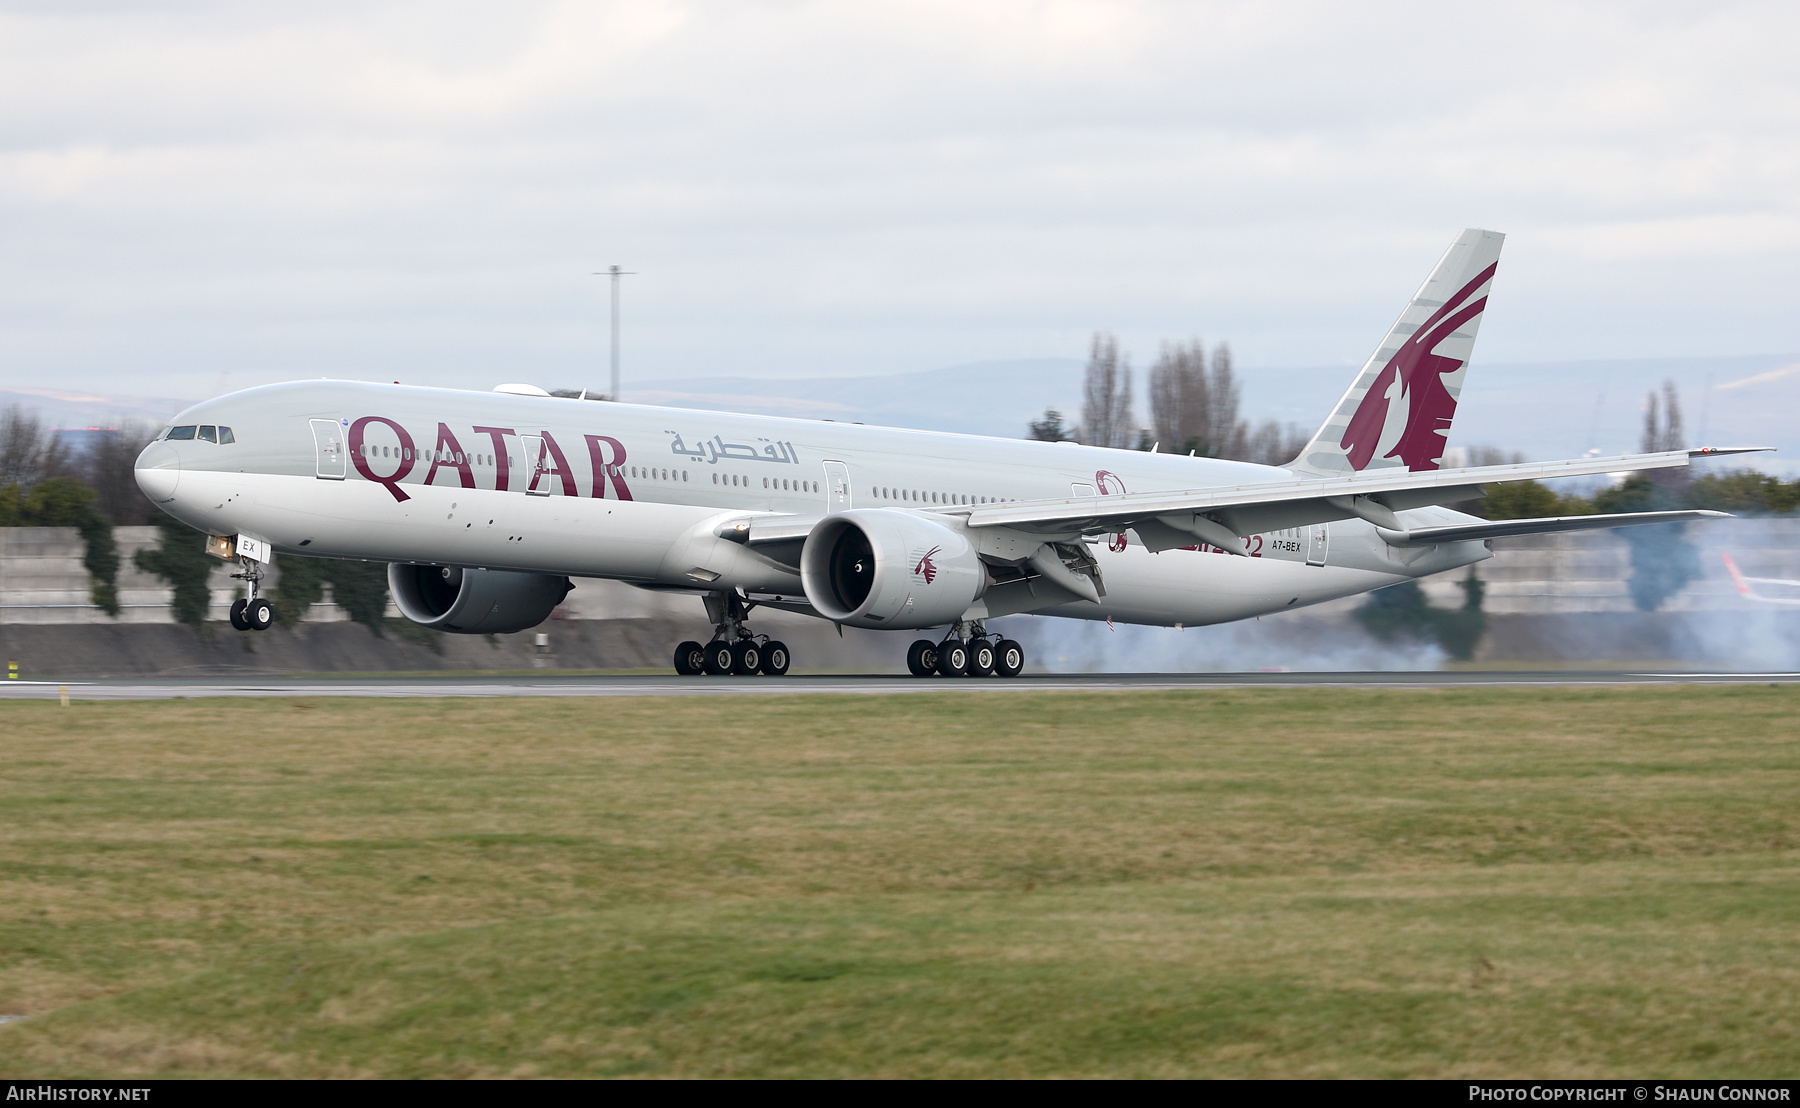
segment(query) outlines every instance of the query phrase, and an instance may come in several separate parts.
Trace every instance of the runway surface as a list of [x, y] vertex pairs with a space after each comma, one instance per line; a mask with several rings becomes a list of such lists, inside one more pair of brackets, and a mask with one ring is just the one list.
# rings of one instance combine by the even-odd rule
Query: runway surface
[[484, 676], [180, 678], [65, 681], [8, 680], [0, 684], [0, 697], [15, 699], [58, 699], [65, 693], [73, 700], [137, 700], [218, 697], [578, 697], [809, 694], [861, 695], [936, 692], [1131, 691], [1261, 687], [1451, 688], [1500, 686], [1553, 687], [1699, 683], [1800, 684], [1800, 673], [1605, 671], [1397, 671], [1393, 672], [1330, 672], [1028, 675], [1013, 679], [918, 679], [903, 675], [822, 675], [782, 677], [562, 676], [551, 674]]

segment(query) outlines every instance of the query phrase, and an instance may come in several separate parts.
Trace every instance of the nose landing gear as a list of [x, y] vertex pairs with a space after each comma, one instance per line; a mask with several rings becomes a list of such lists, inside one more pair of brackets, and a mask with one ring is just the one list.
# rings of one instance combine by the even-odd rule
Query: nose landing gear
[[264, 575], [255, 559], [240, 558], [241, 571], [232, 575], [233, 579], [246, 581], [246, 596], [233, 601], [229, 616], [232, 627], [238, 630], [265, 630], [273, 624], [275, 616], [273, 605], [266, 599], [258, 596], [259, 585]]
[[704, 645], [692, 640], [681, 643], [675, 650], [674, 667], [678, 675], [755, 675], [782, 676], [788, 672], [791, 656], [786, 644], [752, 632], [745, 624], [749, 611], [757, 605], [732, 592], [707, 594], [704, 599], [708, 616], [714, 625], [713, 640]]
[[909, 672], [916, 677], [939, 675], [947, 677], [1018, 677], [1024, 668], [1025, 654], [1022, 646], [1013, 640], [995, 638], [987, 632], [981, 621], [958, 621], [941, 642], [934, 643], [928, 640], [916, 640], [908, 651], [907, 662]]

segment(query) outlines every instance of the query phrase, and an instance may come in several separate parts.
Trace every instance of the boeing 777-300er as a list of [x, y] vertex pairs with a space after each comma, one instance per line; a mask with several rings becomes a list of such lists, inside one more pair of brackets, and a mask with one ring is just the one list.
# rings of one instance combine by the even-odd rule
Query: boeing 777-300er
[[1018, 643], [991, 635], [986, 621], [1018, 613], [1167, 626], [1212, 624], [1293, 609], [1461, 567], [1490, 557], [1492, 538], [1719, 516], [1698, 511], [1487, 521], [1444, 507], [1483, 495], [1483, 484], [1686, 466], [1693, 457], [1739, 451], [1707, 449], [1448, 470], [1439, 468], [1504, 238], [1499, 233], [1468, 229], [1455, 240], [1300, 456], [1279, 467], [1172, 454], [558, 398], [530, 386], [503, 385], [491, 393], [328, 380], [255, 387], [189, 407], [141, 453], [135, 473], [142, 490], [165, 511], [210, 535], [209, 549], [240, 564], [246, 595], [232, 606], [234, 626], [266, 629], [274, 611], [257, 586], [273, 554], [384, 561], [398, 611], [425, 627], [466, 634], [515, 633], [543, 622], [580, 578], [607, 578], [701, 598], [713, 636], [675, 647], [674, 668], [682, 674], [785, 674], [790, 652], [747, 625], [756, 607], [795, 611], [851, 627], [933, 633], [914, 642], [908, 660], [913, 674], [1017, 676], [1027, 661]]

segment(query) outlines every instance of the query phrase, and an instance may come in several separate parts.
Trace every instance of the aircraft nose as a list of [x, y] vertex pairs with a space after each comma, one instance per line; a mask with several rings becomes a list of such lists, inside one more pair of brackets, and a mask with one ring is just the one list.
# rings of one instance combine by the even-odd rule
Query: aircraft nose
[[152, 442], [140, 455], [134, 466], [134, 474], [139, 487], [149, 499], [158, 504], [166, 503], [173, 500], [180, 477], [179, 458], [177, 451], [167, 442]]

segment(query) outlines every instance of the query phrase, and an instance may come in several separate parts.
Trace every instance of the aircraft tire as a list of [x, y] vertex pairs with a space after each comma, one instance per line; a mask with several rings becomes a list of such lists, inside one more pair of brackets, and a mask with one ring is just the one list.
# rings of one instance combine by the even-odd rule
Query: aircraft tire
[[272, 604], [268, 600], [261, 598], [257, 598], [246, 605], [244, 616], [245, 621], [252, 630], [265, 630], [272, 625], [274, 618], [274, 612]]
[[778, 641], [769, 641], [761, 649], [762, 656], [761, 671], [764, 675], [780, 677], [787, 673], [791, 662], [791, 656], [785, 643]]
[[721, 641], [715, 641], [704, 647], [703, 663], [702, 668], [707, 675], [719, 676], [731, 673], [735, 659], [731, 644]]
[[674, 668], [679, 676], [695, 676], [705, 672], [704, 647], [699, 643], [691, 640], [680, 643], [674, 652]]
[[939, 645], [937, 652], [936, 669], [939, 674], [948, 677], [957, 677], [969, 675], [970, 648], [961, 640], [949, 639]]
[[1001, 639], [995, 648], [995, 674], [1002, 677], [1013, 678], [1021, 674], [1025, 664], [1025, 653], [1022, 646], [1014, 640]]
[[240, 631], [250, 630], [251, 626], [244, 616], [248, 601], [242, 597], [233, 601], [230, 610], [229, 619], [233, 628]]
[[761, 669], [762, 657], [761, 649], [753, 640], [741, 640], [731, 646], [732, 665], [731, 672], [737, 675], [755, 675]]
[[994, 674], [998, 653], [992, 640], [978, 639], [970, 644], [969, 651], [968, 675], [974, 677], [988, 677]]
[[936, 645], [928, 640], [916, 640], [909, 648], [907, 656], [907, 665], [910, 673], [915, 677], [929, 677], [935, 673], [936, 660], [935, 655]]

